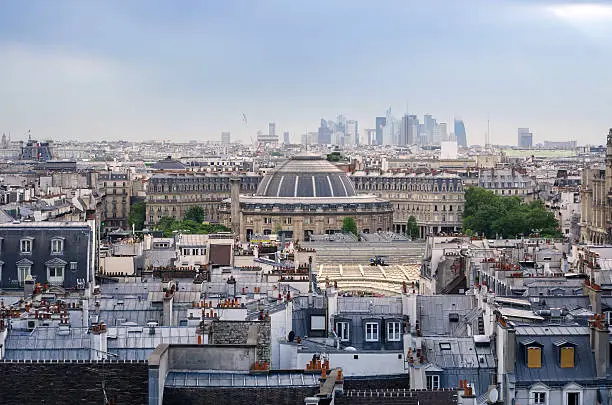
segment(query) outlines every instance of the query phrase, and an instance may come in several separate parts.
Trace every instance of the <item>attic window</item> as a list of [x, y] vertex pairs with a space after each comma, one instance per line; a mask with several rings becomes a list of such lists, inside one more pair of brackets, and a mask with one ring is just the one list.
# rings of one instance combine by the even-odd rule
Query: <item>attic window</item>
[[541, 368], [541, 347], [537, 346], [531, 346], [526, 348], [527, 352], [527, 364], [528, 368]]
[[441, 342], [440, 344], [439, 342], [440, 350], [451, 350], [451, 344], [448, 342]]

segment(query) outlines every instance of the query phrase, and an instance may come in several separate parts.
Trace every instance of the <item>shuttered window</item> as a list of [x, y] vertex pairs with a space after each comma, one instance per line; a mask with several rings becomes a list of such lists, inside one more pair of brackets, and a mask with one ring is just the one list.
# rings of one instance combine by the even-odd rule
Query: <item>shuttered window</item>
[[572, 347], [561, 347], [560, 350], [560, 364], [561, 368], [573, 368], [574, 366], [574, 348]]
[[537, 347], [528, 347], [527, 350], [527, 360], [528, 368], [541, 368], [541, 348]]

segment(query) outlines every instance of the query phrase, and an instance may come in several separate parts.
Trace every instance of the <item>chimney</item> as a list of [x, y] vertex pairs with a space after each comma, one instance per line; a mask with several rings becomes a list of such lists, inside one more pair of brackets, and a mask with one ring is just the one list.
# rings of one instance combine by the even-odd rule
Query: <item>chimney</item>
[[467, 380], [464, 380], [463, 388], [463, 392], [460, 391], [459, 397], [460, 401], [459, 404], [462, 405], [477, 405], [477, 398], [473, 390], [473, 385], [471, 384], [467, 384]]
[[108, 358], [107, 335], [107, 328], [105, 322], [100, 323], [92, 326], [92, 337], [93, 343], [92, 348], [93, 348], [91, 356], [92, 356], [92, 360], [105, 360]]
[[603, 315], [596, 314], [593, 319], [589, 321], [590, 325], [591, 341], [593, 345], [592, 348], [594, 355], [596, 366], [596, 372], [597, 378], [605, 378], [607, 375], [607, 371], [609, 355], [609, 335], [610, 331]]
[[583, 294], [588, 295], [591, 307], [592, 312], [599, 315], [602, 311], [601, 300], [601, 289], [598, 285], [590, 282], [588, 286], [586, 283], [583, 287]]
[[34, 281], [31, 275], [27, 275], [24, 281], [24, 297], [26, 301], [30, 300], [32, 297], [34, 293], [34, 289], [35, 285]]
[[172, 294], [166, 294], [163, 298], [163, 325], [166, 326], [172, 326], [173, 318], [173, 303], [174, 293], [170, 293]]
[[240, 203], [239, 199], [240, 191], [240, 186], [241, 182], [240, 178], [230, 178], [231, 190], [231, 225], [232, 231], [234, 235], [239, 237], [241, 235], [240, 228]]

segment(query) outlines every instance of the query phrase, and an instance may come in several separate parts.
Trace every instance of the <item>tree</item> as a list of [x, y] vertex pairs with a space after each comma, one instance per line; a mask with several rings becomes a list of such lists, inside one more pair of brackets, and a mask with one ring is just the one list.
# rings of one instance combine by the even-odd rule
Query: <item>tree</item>
[[220, 224], [201, 223], [191, 220], [176, 220], [170, 217], [162, 217], [155, 228], [158, 230], [162, 231], [165, 237], [172, 237], [175, 232], [190, 234], [207, 234], [221, 232], [229, 232], [228, 228]]
[[145, 202], [137, 202], [132, 204], [128, 218], [128, 222], [130, 226], [134, 225], [135, 229], [139, 231], [143, 229], [145, 220], [146, 211], [146, 207]]
[[523, 235], [531, 235], [536, 229], [543, 237], [562, 237], [558, 227], [558, 222], [553, 213], [547, 210], [543, 203], [538, 200], [528, 203], [523, 202], [516, 196], [509, 197], [499, 196], [491, 191], [477, 187], [473, 187], [466, 190], [465, 195], [465, 205], [463, 223], [464, 232], [470, 231], [479, 234], [483, 234], [487, 237], [492, 238], [498, 235], [505, 238], [514, 238]]
[[205, 219], [205, 213], [204, 209], [200, 206], [192, 206], [185, 212], [184, 219], [186, 220], [190, 220], [198, 223], [202, 223]]
[[409, 237], [413, 239], [421, 237], [420, 236], [420, 229], [417, 223], [415, 216], [411, 216], [408, 218], [406, 232]]
[[345, 233], [351, 233], [357, 236], [358, 236], [358, 231], [356, 223], [354, 218], [352, 217], [346, 217], [343, 219], [342, 232]]

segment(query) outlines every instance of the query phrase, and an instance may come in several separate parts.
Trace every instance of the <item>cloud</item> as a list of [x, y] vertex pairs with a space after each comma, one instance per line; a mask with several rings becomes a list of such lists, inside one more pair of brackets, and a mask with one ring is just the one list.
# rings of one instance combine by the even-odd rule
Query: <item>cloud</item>
[[612, 38], [612, 5], [600, 3], [580, 3], [578, 4], [559, 4], [548, 6], [547, 9], [553, 16], [586, 34], [593, 37], [606, 38]]

